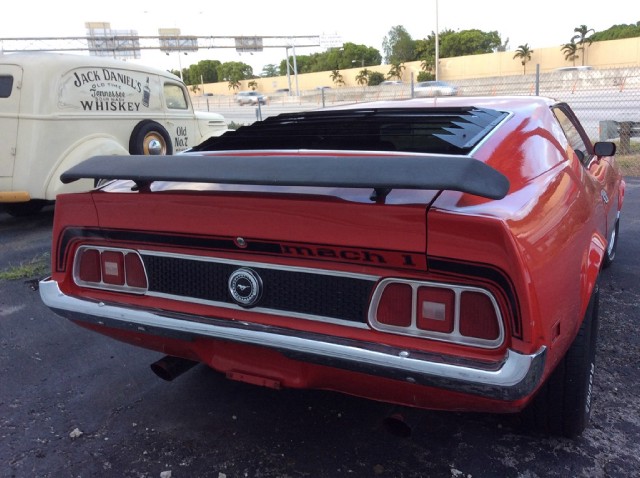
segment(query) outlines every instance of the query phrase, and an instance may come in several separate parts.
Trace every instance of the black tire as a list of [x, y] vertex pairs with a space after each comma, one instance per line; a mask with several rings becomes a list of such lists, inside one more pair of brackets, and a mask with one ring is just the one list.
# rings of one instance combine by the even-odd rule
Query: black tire
[[[131, 135], [129, 145], [129, 150], [130, 154], [139, 155], [147, 155], [154, 154], [169, 155], [173, 154], [173, 149], [171, 139], [167, 131], [163, 126], [156, 122], [151, 120], [144, 120], [136, 125]], [[161, 149], [159, 153], [152, 153], [152, 145], [157, 141]]]
[[567, 352], [545, 384], [541, 387], [533, 401], [522, 413], [524, 424], [528, 427], [545, 434], [575, 438], [581, 434], [588, 424], [591, 413], [595, 367], [596, 346], [598, 327], [599, 289], [596, 285], [588, 306], [583, 322], [574, 341]]
[[615, 258], [618, 240], [619, 234], [619, 219], [617, 219], [615, 224], [614, 229], [609, 240], [608, 246], [605, 255], [603, 266], [605, 268], [609, 267], [613, 262]]
[[41, 200], [29, 200], [31, 201], [16, 203], [6, 203], [4, 206], [5, 211], [10, 215], [14, 217], [21, 217], [33, 215], [38, 213], [45, 205], [49, 204], [49, 201]]

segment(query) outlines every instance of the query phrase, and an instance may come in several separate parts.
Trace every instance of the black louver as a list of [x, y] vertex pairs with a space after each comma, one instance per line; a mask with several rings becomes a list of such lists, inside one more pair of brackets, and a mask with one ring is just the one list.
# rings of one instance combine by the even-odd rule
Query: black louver
[[281, 114], [211, 139], [195, 147], [193, 151], [211, 151], [265, 149], [357, 150], [370, 151], [396, 151], [459, 155], [468, 153], [501, 121], [506, 117], [507, 113], [495, 110], [471, 107], [451, 108], [392, 108], [318, 111]]

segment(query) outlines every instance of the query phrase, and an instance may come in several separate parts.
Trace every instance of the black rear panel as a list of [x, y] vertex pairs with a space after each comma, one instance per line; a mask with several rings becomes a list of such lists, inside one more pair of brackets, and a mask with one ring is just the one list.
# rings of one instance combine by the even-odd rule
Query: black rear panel
[[[375, 281], [366, 279], [292, 270], [251, 267], [261, 277], [263, 285], [262, 297], [255, 306], [284, 312], [342, 320], [357, 323], [366, 323], [369, 300]], [[178, 299], [193, 299], [224, 304], [235, 304], [228, 290], [229, 277], [240, 265], [219, 262], [150, 255], [142, 255], [149, 280], [149, 292], [172, 296]]]

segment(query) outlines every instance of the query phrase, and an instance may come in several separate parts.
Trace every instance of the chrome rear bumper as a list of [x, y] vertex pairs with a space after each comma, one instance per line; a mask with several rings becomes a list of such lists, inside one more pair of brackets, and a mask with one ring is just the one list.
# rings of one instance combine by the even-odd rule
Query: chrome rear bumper
[[56, 281], [46, 279], [40, 282], [40, 294], [44, 303], [59, 315], [71, 320], [103, 325], [109, 327], [188, 340], [198, 337], [207, 337], [273, 349], [292, 359], [428, 386], [495, 399], [510, 401], [517, 400], [530, 394], [537, 386], [542, 376], [547, 348], [541, 347], [535, 354], [525, 355], [509, 349], [501, 362], [485, 362], [429, 353], [315, 333], [303, 332], [282, 328], [151, 309], [142, 309], [72, 297], [62, 293]]

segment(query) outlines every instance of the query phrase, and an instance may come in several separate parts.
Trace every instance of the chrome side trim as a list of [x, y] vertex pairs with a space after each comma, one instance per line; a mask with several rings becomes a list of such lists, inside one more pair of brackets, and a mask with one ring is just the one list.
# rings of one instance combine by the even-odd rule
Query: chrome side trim
[[62, 293], [56, 281], [46, 279], [40, 282], [40, 294], [44, 303], [56, 313], [71, 320], [87, 322], [111, 327], [156, 335], [175, 337], [187, 340], [197, 337], [206, 337], [236, 342], [274, 349], [293, 359], [392, 379], [495, 399], [508, 401], [520, 399], [531, 393], [540, 382], [544, 368], [546, 348], [542, 346], [535, 354], [525, 355], [508, 349], [502, 362], [484, 362], [422, 352], [321, 334], [295, 331], [289, 329], [148, 309], [135, 309], [119, 305], [71, 297]]

